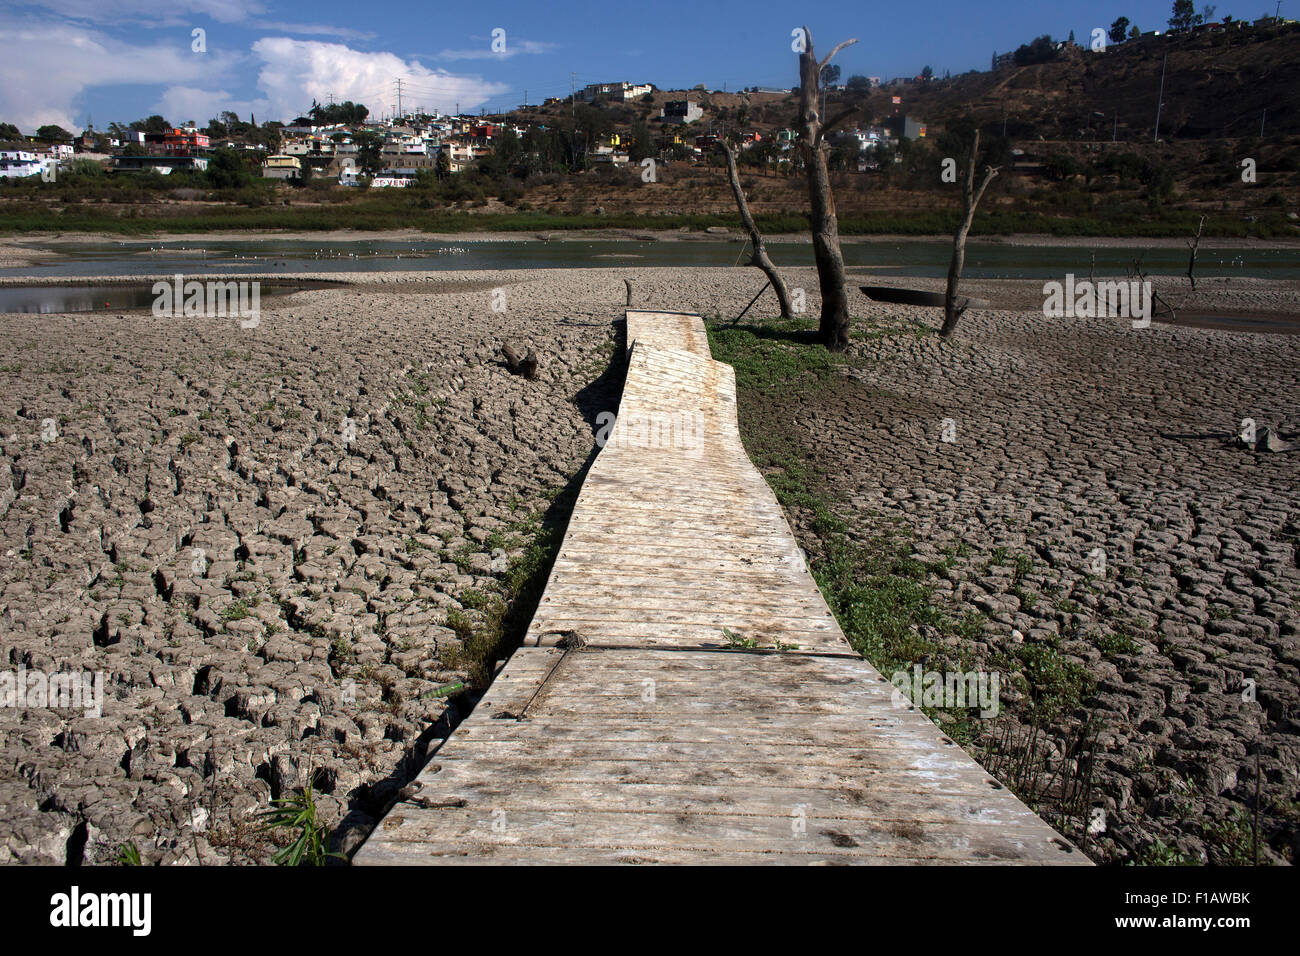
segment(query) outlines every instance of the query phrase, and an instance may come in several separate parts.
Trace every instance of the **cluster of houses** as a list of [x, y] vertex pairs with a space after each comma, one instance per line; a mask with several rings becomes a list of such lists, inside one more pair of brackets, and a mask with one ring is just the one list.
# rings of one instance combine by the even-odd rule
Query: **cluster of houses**
[[[459, 173], [492, 150], [494, 141], [506, 128], [522, 136], [524, 127], [489, 122], [482, 118], [425, 115], [351, 126], [341, 124], [290, 126], [282, 129], [279, 153], [268, 157], [262, 168], [264, 177], [291, 180], [312, 174], [335, 179], [343, 186], [358, 186], [368, 177], [371, 188], [404, 187], [413, 183], [421, 171], [442, 169], [449, 173]], [[379, 141], [379, 171], [369, 175], [362, 164], [362, 138]]]
[[77, 156], [100, 161], [111, 161], [110, 169], [115, 172], [151, 171], [167, 175], [175, 169], [206, 170], [209, 160], [203, 154], [211, 149], [210, 138], [191, 125], [155, 133], [134, 131], [114, 136], [101, 135], [89, 128], [71, 143], [0, 143], [0, 178], [22, 178], [39, 175], [46, 179], [56, 178], [58, 169], [68, 167]]
[[22, 143], [0, 143], [0, 178], [24, 178], [32, 176], [41, 176], [46, 179], [50, 179], [58, 168], [69, 165], [75, 154], [73, 146], [69, 144], [38, 145]]
[[[206, 171], [213, 149], [224, 148], [261, 151], [263, 178], [296, 182], [315, 177], [333, 180], [345, 187], [368, 183], [371, 188], [401, 188], [413, 184], [422, 172], [459, 173], [493, 150], [497, 138], [507, 129], [522, 137], [526, 127], [489, 121], [482, 117], [419, 114], [363, 123], [317, 125], [305, 119], [279, 129], [279, 142], [274, 148], [229, 140], [216, 142], [192, 123], [158, 132], [117, 132], [113, 137], [88, 129], [75, 140], [75, 149], [110, 166], [113, 172], [170, 174], [174, 169]], [[691, 96], [662, 103], [659, 114], [665, 140], [699, 159], [714, 148], [717, 137], [710, 133], [693, 136], [688, 127], [702, 127], [706, 109]], [[0, 177], [23, 177], [50, 173], [73, 161], [74, 145], [0, 144]], [[925, 135], [925, 127], [907, 118], [896, 131], [888, 126], [872, 126], [852, 131], [865, 155], [877, 145]], [[640, 100], [655, 90], [651, 84], [618, 83], [591, 84], [575, 93], [575, 99], [592, 103], [602, 98], [617, 101]], [[739, 147], [744, 150], [767, 144], [769, 162], [782, 163], [797, 137], [791, 129], [770, 133], [746, 132]], [[616, 131], [592, 146], [590, 157], [592, 164], [627, 165], [631, 140]]]

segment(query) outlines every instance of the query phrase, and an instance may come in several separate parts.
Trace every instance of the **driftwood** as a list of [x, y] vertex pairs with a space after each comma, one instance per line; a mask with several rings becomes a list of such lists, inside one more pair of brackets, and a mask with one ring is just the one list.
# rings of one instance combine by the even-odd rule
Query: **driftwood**
[[782, 319], [788, 320], [794, 317], [789, 295], [783, 280], [767, 254], [762, 236], [752, 216], [739, 179], [734, 152], [725, 140], [719, 140], [718, 146], [725, 154], [729, 179], [742, 220], [749, 233], [753, 247], [750, 263], [764, 273], [778, 298]]
[[623, 279], [626, 287], [626, 306], [630, 308], [633, 304], [633, 294], [632, 285], [629, 279]]
[[521, 357], [508, 345], [503, 345], [502, 351], [506, 361], [508, 370], [513, 374], [521, 375], [527, 379], [532, 380], [537, 377], [540, 361], [534, 350], [529, 348], [525, 356]]
[[945, 338], [951, 335], [966, 308], [958, 299], [957, 293], [964, 264], [966, 240], [978, 205], [991, 181], [998, 175], [999, 167], [986, 166], [983, 180], [977, 190], [974, 183], [981, 133], [976, 129], [964, 184], [964, 217], [954, 237], [953, 253], [948, 274], [945, 298], [945, 317], [939, 334]]
[[1187, 274], [1191, 287], [1193, 293], [1196, 289], [1196, 281], [1194, 275], [1194, 269], [1205, 220], [1205, 216], [1201, 216], [1193, 241], [1189, 242], [1188, 245], [1190, 252]]
[[[1166, 315], [1171, 323], [1176, 320], [1176, 306], [1164, 297], [1152, 286], [1152, 301], [1151, 318], [1154, 319], [1158, 316]], [[1144, 271], [1143, 264], [1144, 254], [1138, 256], [1134, 261], [1128, 275], [1145, 284], [1150, 283], [1149, 274]]]
[[858, 41], [852, 39], [838, 44], [825, 59], [819, 62], [815, 57], [811, 32], [805, 25], [802, 29], [804, 47], [800, 54], [799, 145], [805, 164], [809, 184], [812, 243], [822, 302], [818, 339], [829, 349], [842, 352], [848, 345], [850, 324], [843, 258], [840, 245], [836, 212], [830, 184], [827, 137], [835, 127], [856, 112], [856, 107], [845, 110], [828, 122], [823, 122], [819, 105], [822, 72], [837, 52]]

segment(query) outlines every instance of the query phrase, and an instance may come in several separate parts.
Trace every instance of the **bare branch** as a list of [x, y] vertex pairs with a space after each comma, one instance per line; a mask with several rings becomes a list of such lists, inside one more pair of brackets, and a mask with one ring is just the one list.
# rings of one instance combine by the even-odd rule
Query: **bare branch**
[[999, 173], [1000, 167], [985, 166], [985, 177], [973, 198], [972, 206], [977, 206], [981, 200], [985, 191], [991, 182]]
[[717, 145], [725, 154], [729, 179], [743, 223], [750, 235], [753, 251], [750, 262], [764, 273], [777, 295], [783, 320], [793, 318], [792, 305], [784, 282], [767, 254], [762, 236], [751, 214], [739, 177], [734, 152], [724, 139], [719, 139]]
[[834, 47], [831, 51], [819, 64], [819, 72], [826, 67], [834, 56], [841, 50], [858, 42], [856, 37], [842, 42]]
[[974, 181], [981, 133], [976, 129], [969, 157], [967, 174], [963, 185], [964, 201], [964, 216], [954, 236], [953, 253], [948, 274], [945, 297], [945, 317], [940, 332], [941, 337], [946, 338], [950, 336], [969, 305], [969, 299], [958, 299], [958, 291], [965, 260], [965, 244], [978, 206], [991, 182], [998, 175], [1000, 168], [986, 165], [982, 181], [976, 190]]

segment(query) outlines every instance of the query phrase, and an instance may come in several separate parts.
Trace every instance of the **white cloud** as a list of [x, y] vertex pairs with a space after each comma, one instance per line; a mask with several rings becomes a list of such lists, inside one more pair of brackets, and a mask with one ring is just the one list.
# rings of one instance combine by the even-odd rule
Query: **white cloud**
[[[458, 102], [462, 110], [472, 110], [509, 91], [506, 86], [472, 75], [457, 75], [388, 53], [359, 51], [339, 43], [268, 37], [255, 42], [250, 53], [231, 54], [214, 48], [210, 38], [207, 54], [192, 53], [187, 36], [141, 46], [113, 39], [100, 30], [74, 23], [0, 18], [0, 32], [6, 50], [0, 58], [0, 121], [13, 123], [28, 134], [43, 124], [56, 124], [76, 132], [84, 118], [84, 95], [94, 87], [137, 85], [158, 96], [153, 109], [175, 123], [191, 119], [201, 124], [226, 109], [245, 117], [253, 111], [260, 120], [291, 120], [316, 101], [349, 100], [365, 104], [377, 115], [387, 111], [395, 98], [394, 79], [403, 77], [405, 103], [449, 112]], [[119, 114], [108, 118], [123, 122], [139, 117]], [[133, 0], [140, 9], [147, 0]]]
[[233, 111], [243, 120], [247, 121], [250, 115], [262, 114], [263, 120], [276, 118], [268, 114], [268, 101], [261, 99], [254, 101], [240, 100], [225, 90], [212, 91], [180, 85], [167, 88], [153, 110], [174, 123], [183, 123], [192, 119], [200, 128], [224, 111]]
[[263, 62], [257, 83], [269, 104], [269, 115], [290, 120], [309, 108], [313, 99], [324, 103], [332, 93], [336, 101], [350, 100], [366, 105], [377, 116], [396, 98], [395, 79], [402, 76], [409, 97], [425, 108], [450, 111], [458, 102], [462, 110], [472, 109], [510, 90], [505, 84], [489, 82], [479, 76], [455, 75], [441, 69], [431, 70], [414, 61], [406, 61], [392, 53], [358, 51], [341, 44], [276, 37], [259, 39], [253, 46], [253, 54]]
[[29, 133], [41, 125], [53, 123], [74, 130], [80, 127], [74, 117], [83, 91], [94, 86], [131, 84], [150, 85], [220, 82], [220, 76], [230, 67], [230, 61], [210, 54], [194, 54], [188, 45], [174, 42], [135, 47], [112, 40], [101, 33], [69, 24], [0, 22], [0, 35], [5, 36], [5, 55], [0, 58], [0, 116]]
[[247, 25], [249, 29], [311, 35], [332, 36], [348, 39], [359, 39], [370, 40], [376, 37], [375, 33], [351, 28], [322, 24], [299, 24], [274, 21], [255, 21]]
[[237, 23], [266, 12], [266, 6], [259, 0], [45, 0], [36, 8], [46, 12], [99, 23], [144, 22], [159, 25], [183, 23], [201, 17], [224, 23]]
[[500, 52], [492, 51], [490, 39], [485, 41], [482, 47], [456, 50], [448, 49], [440, 51], [436, 54], [436, 59], [445, 60], [484, 59], [507, 59], [520, 54], [543, 54], [559, 49], [558, 44], [543, 41], [517, 40], [507, 35], [505, 39], [505, 49]]

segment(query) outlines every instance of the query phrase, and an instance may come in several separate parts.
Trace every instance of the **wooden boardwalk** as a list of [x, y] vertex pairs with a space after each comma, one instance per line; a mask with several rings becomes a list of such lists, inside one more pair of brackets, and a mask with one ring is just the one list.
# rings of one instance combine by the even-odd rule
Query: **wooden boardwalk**
[[1086, 858], [997, 783], [920, 712], [899, 703], [892, 686], [850, 648], [814, 582], [774, 494], [749, 460], [738, 437], [733, 369], [712, 359], [698, 315], [629, 311], [627, 377], [615, 428], [589, 470], [541, 602], [524, 640], [471, 715], [431, 758], [406, 799], [391, 810], [353, 860], [357, 864], [422, 863], [1087, 863]]

